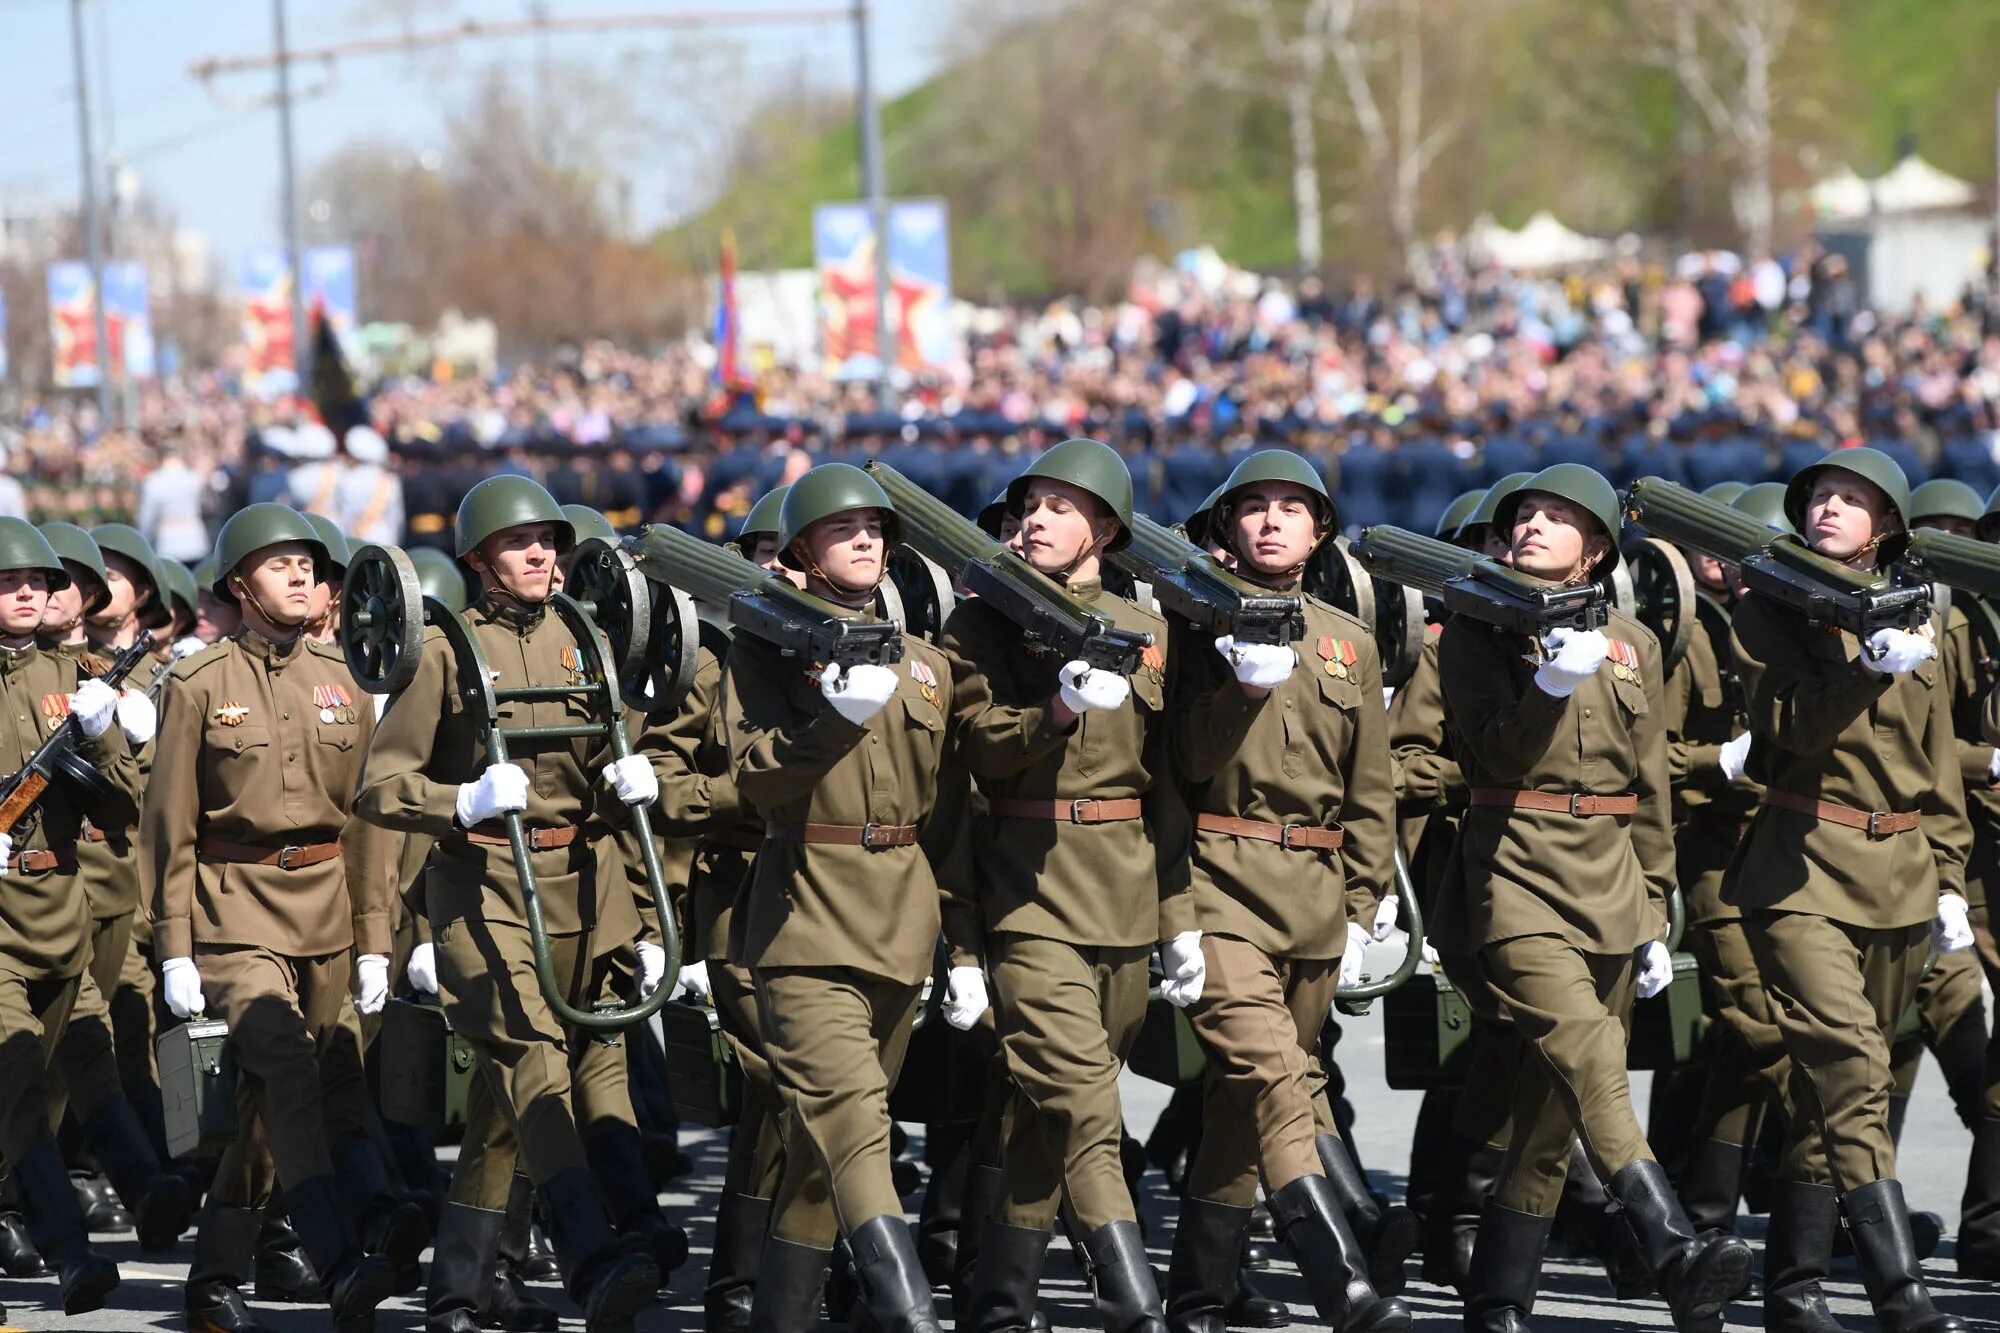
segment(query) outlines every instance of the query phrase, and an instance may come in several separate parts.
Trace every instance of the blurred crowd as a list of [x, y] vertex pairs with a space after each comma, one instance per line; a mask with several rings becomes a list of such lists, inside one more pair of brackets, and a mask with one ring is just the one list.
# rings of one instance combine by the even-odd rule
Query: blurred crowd
[[1473, 262], [1448, 240], [1435, 248], [1427, 282], [1380, 293], [1364, 279], [1342, 290], [1270, 280], [1136, 282], [1122, 303], [983, 310], [970, 321], [961, 365], [900, 383], [893, 407], [808, 365], [760, 365], [754, 388], [721, 394], [712, 374], [716, 350], [696, 340], [645, 353], [595, 343], [488, 378], [399, 378], [369, 387], [371, 425], [333, 435], [296, 399], [254, 395], [217, 371], [146, 387], [130, 428], [100, 429], [93, 401], [74, 396], [29, 401], [0, 420], [0, 509], [38, 519], [135, 522], [165, 554], [199, 560], [218, 519], [249, 500], [280, 499], [325, 513], [367, 539], [446, 545], [458, 495], [481, 477], [514, 470], [540, 478], [560, 500], [599, 507], [622, 529], [662, 520], [717, 539], [729, 536], [758, 495], [827, 457], [883, 456], [967, 513], [978, 509], [1046, 445], [1080, 433], [1109, 441], [1130, 459], [1141, 508], [1165, 520], [1185, 517], [1247, 449], [1282, 443], [1324, 469], [1350, 530], [1380, 521], [1425, 528], [1454, 494], [1510, 471], [1569, 460], [1591, 463], [1618, 482], [1657, 473], [1695, 484], [1780, 477], [1839, 443], [1870, 443], [1896, 456], [1914, 481], [1952, 475], [1987, 493], [2000, 482], [2000, 317], [1976, 285], [1950, 307], [1883, 317], [1866, 307], [1842, 258], [1810, 247], [1783, 258], [1692, 253], [1669, 264], [1627, 258], [1596, 271], [1532, 277]]

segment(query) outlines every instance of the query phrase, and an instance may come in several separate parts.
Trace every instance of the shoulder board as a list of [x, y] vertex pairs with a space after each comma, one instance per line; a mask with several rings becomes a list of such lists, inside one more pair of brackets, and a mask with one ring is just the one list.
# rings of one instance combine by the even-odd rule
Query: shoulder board
[[343, 651], [335, 644], [327, 644], [309, 640], [305, 646], [310, 653], [337, 663], [345, 670], [346, 666], [346, 660]]
[[1350, 612], [1315, 598], [1308, 598], [1309, 606], [1321, 608], [1335, 623], [1335, 627], [1340, 631], [1339, 637], [1365, 638], [1372, 642], [1373, 636], [1365, 624]]
[[230, 641], [226, 640], [181, 659], [169, 669], [174, 678], [184, 680], [190, 678], [208, 666], [227, 657], [233, 646]]

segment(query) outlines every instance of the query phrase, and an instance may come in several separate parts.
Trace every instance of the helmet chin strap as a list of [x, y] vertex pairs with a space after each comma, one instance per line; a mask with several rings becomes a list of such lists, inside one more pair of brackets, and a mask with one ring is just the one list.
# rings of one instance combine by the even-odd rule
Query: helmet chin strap
[[232, 575], [231, 579], [238, 591], [239, 599], [247, 599], [266, 623], [274, 628], [281, 629], [292, 629], [294, 639], [304, 634], [307, 629], [306, 623], [302, 621], [297, 626], [287, 625], [264, 606], [246, 580], [239, 575]]
[[873, 599], [880, 580], [865, 586], [846, 585], [835, 579], [808, 553], [803, 553], [808, 567], [806, 572], [810, 578], [816, 579], [834, 592], [836, 603], [856, 609], [867, 606]]

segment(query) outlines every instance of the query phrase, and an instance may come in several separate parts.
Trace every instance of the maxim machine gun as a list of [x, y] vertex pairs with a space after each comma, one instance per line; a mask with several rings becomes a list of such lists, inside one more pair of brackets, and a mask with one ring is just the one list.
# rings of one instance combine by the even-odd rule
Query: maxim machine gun
[[1035, 643], [1066, 660], [1082, 660], [1091, 667], [1128, 675], [1139, 667], [1143, 653], [1153, 644], [1152, 635], [1118, 628], [1108, 617], [1090, 607], [919, 485], [877, 460], [864, 466], [889, 497], [902, 524], [903, 541], [943, 569], [967, 591], [983, 599]]
[[[1649, 476], [1635, 481], [1625, 496], [1625, 511], [1630, 521], [1651, 534], [1736, 566], [1746, 587], [1803, 614], [1814, 626], [1832, 626], [1865, 639], [1881, 628], [1915, 629], [1930, 619], [1933, 594], [1925, 578], [1901, 563], [1883, 571], [1858, 570], [1815, 552], [1788, 534], [1777, 533], [1750, 515], [1677, 484]], [[1959, 561], [1937, 543], [1926, 543], [1935, 560]], [[1924, 533], [1926, 538], [1947, 536], [1941, 533]]]
[[1396, 527], [1376, 526], [1365, 529], [1350, 548], [1351, 554], [1370, 574], [1415, 589], [1438, 600], [1448, 612], [1537, 638], [1558, 627], [1592, 631], [1606, 624], [1611, 603], [1608, 588], [1598, 581], [1574, 587], [1547, 584], [1462, 547]]
[[[48, 736], [23, 766], [0, 783], [0, 833], [10, 833], [31, 814], [51, 784], [60, 778], [75, 790], [86, 809], [111, 790], [103, 776], [78, 752], [79, 725], [70, 716]], [[148, 655], [154, 642], [150, 632], [142, 630], [132, 645], [120, 652], [101, 680], [115, 691]]]
[[1298, 595], [1274, 592], [1245, 580], [1179, 534], [1142, 514], [1133, 516], [1130, 545], [1109, 555], [1109, 562], [1149, 585], [1160, 606], [1213, 635], [1233, 635], [1238, 642], [1287, 645], [1305, 638], [1303, 602]]

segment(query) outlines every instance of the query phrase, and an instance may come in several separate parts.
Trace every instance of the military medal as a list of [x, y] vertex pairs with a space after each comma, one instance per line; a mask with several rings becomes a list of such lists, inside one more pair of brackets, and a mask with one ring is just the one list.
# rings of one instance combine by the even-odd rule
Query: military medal
[[247, 718], [249, 711], [247, 707], [234, 702], [228, 702], [216, 709], [213, 715], [213, 720], [222, 725], [231, 727], [240, 726]]
[[336, 715], [333, 709], [329, 708], [321, 708], [319, 715], [320, 721], [324, 724], [330, 725], [335, 723], [336, 719]]
[[1156, 643], [1145, 648], [1142, 654], [1142, 664], [1156, 684], [1162, 681], [1165, 662], [1164, 650]]
[[922, 697], [935, 707], [940, 702], [935, 671], [929, 664], [920, 660], [912, 660], [910, 667], [911, 678], [918, 683]]
[[40, 710], [52, 731], [58, 729], [70, 715], [69, 696], [62, 693], [50, 693], [43, 696], [40, 702]]

